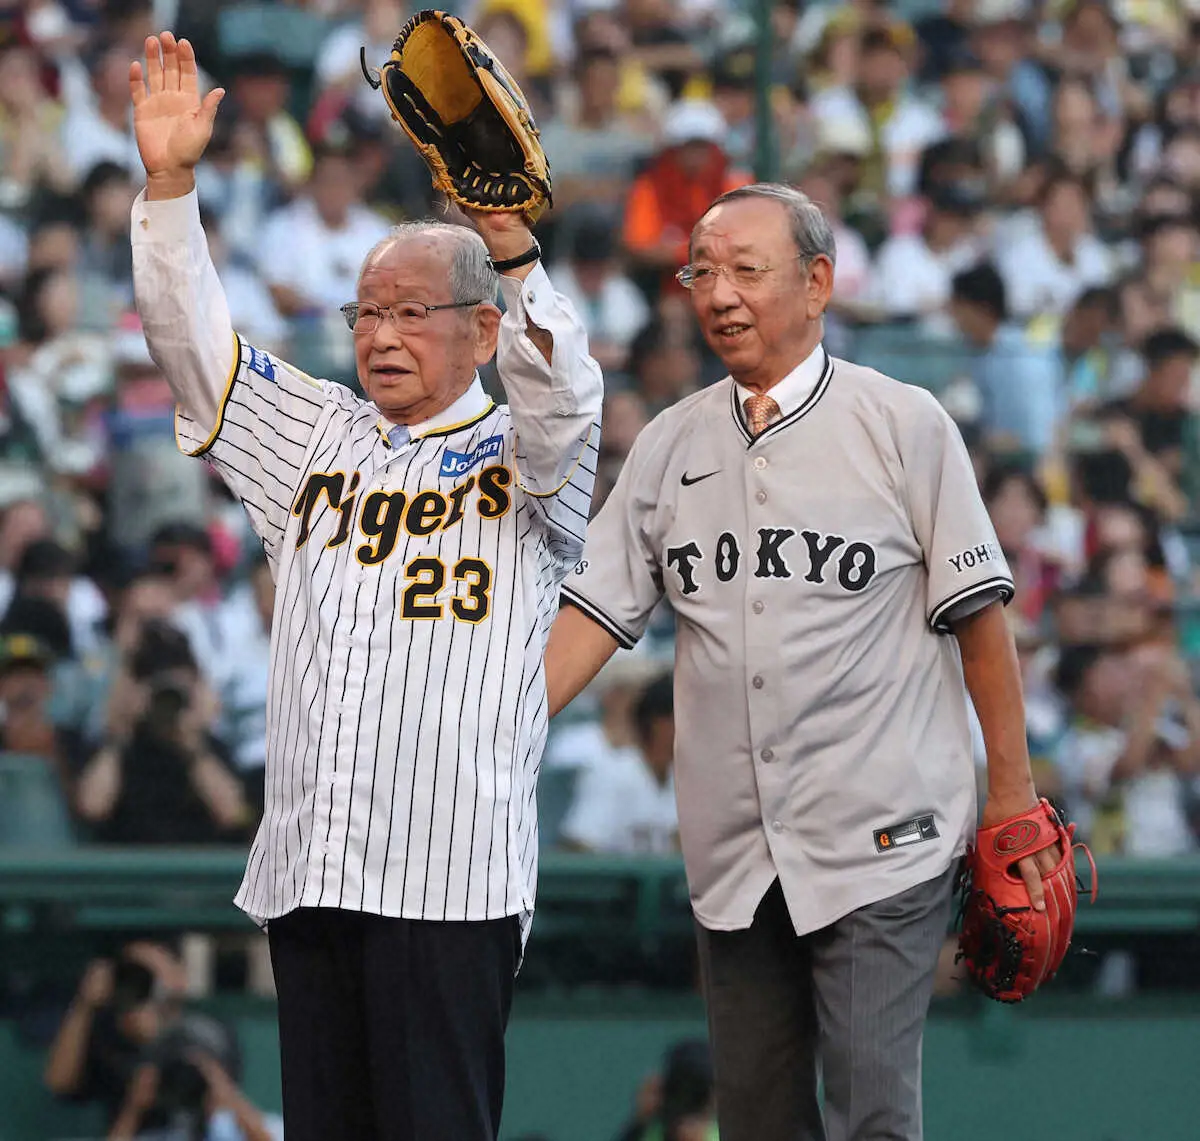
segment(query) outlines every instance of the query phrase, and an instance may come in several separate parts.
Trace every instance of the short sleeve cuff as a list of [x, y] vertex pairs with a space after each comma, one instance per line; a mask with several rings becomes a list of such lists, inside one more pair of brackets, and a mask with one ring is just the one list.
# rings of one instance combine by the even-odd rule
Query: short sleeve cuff
[[563, 602], [575, 606], [604, 629], [625, 649], [632, 649], [638, 641], [640, 636], [631, 632], [591, 601], [565, 585], [561, 589], [561, 598]]
[[982, 609], [994, 601], [1001, 600], [1006, 606], [1012, 599], [1015, 592], [1013, 582], [1008, 578], [996, 577], [966, 587], [939, 603], [929, 614], [929, 625], [936, 633], [951, 634], [953, 623]]

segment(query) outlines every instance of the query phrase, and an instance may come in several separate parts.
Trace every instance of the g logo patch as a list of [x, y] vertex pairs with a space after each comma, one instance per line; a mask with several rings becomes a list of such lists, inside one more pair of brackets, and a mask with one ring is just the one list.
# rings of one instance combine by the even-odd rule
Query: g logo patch
[[1025, 850], [1035, 843], [1040, 835], [1040, 826], [1034, 820], [1021, 820], [1013, 823], [998, 834], [993, 841], [994, 851], [1001, 856], [1011, 857]]

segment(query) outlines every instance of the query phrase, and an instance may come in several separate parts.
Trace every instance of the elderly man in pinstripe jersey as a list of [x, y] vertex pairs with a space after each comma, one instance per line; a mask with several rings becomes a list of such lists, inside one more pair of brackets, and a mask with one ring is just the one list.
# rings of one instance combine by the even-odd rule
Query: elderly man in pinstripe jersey
[[[543, 652], [563, 576], [581, 553], [593, 482], [603, 383], [579, 321], [538, 263], [538, 248], [522, 219], [507, 215], [473, 217], [477, 230], [434, 222], [403, 226], [366, 257], [355, 298], [343, 307], [366, 401], [340, 385], [319, 381], [235, 335], [200, 226], [192, 171], [209, 141], [221, 91], [200, 98], [193, 49], [164, 32], [129, 69], [137, 137], [148, 178], [131, 223], [137, 300], [150, 347], [177, 395], [179, 446], [209, 460], [245, 506], [275, 575], [264, 814], [236, 902], [268, 931], [278, 991], [285, 1122], [289, 1141], [493, 1141], [498, 1131], [504, 1081], [504, 1035], [513, 983], [534, 906], [537, 855], [534, 786], [548, 721]], [[475, 371], [495, 354], [509, 404], [494, 406]]]

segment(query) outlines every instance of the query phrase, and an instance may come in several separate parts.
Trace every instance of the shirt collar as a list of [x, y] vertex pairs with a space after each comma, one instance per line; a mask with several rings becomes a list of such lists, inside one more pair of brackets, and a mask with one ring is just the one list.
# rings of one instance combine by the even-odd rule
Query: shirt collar
[[[771, 396], [780, 408], [781, 418], [785, 417], [800, 408], [813, 393], [824, 372], [826, 356], [822, 344], [818, 343], [811, 353], [788, 374], [764, 393]], [[746, 399], [756, 394], [735, 381], [739, 410], [744, 411]]]
[[[449, 406], [430, 418], [406, 426], [409, 438], [414, 439], [435, 433], [441, 433], [476, 420], [492, 407], [492, 402], [484, 390], [477, 373], [467, 390]], [[384, 440], [390, 447], [392, 430], [398, 426], [381, 415], [376, 427]]]

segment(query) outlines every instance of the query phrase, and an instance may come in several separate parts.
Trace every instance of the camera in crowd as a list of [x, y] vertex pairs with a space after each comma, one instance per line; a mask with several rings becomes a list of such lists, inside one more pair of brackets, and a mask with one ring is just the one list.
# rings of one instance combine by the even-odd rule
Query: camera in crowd
[[156, 736], [170, 736], [192, 701], [197, 675], [197, 666], [186, 636], [165, 621], [150, 621], [144, 626], [141, 637], [130, 658], [129, 667], [134, 679], [147, 687], [148, 696], [141, 726]]

